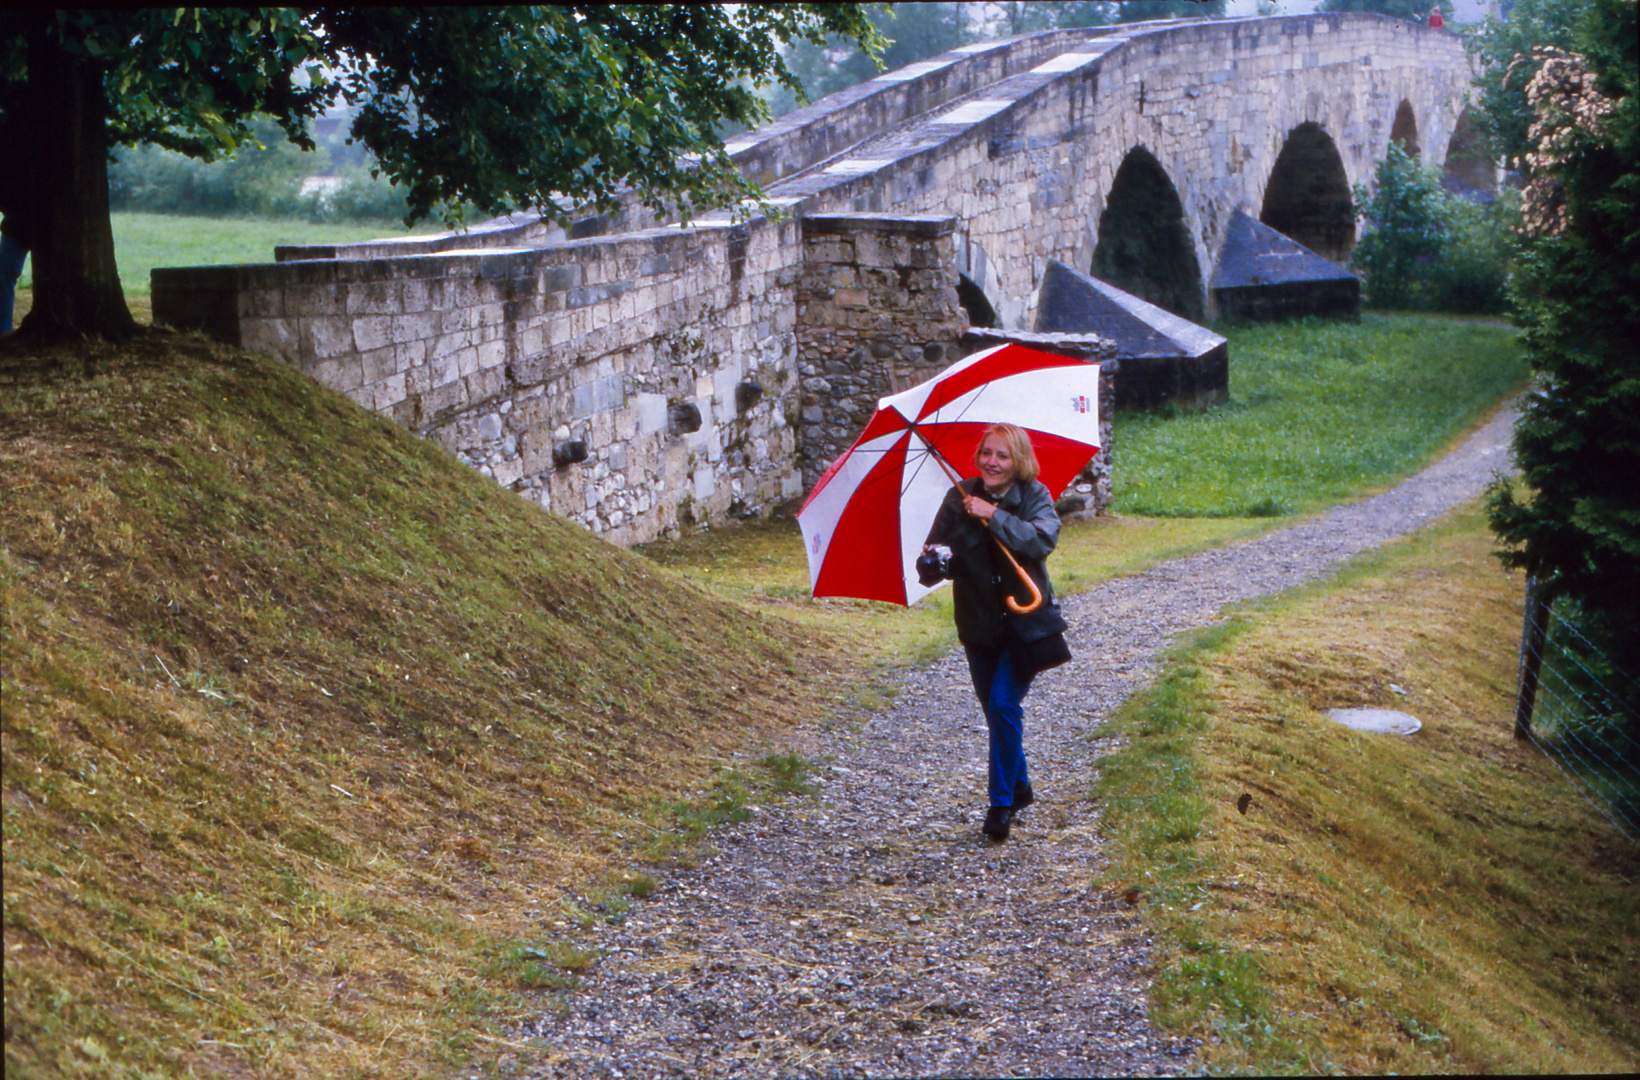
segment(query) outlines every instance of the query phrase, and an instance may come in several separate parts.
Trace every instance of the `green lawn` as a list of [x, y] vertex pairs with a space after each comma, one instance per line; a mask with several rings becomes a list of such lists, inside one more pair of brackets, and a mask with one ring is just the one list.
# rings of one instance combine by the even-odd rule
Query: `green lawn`
[[1194, 413], [1163, 412], [1119, 415], [1114, 434], [1116, 511], [1125, 515], [1166, 517], [1277, 516], [1310, 512], [1392, 483], [1425, 464], [1527, 377], [1526, 359], [1512, 329], [1498, 323], [1467, 321], [1442, 316], [1367, 314], [1358, 322], [1299, 322], [1229, 327], [1230, 401], [1225, 405]]
[[[273, 261], [275, 246], [347, 242], [442, 231], [442, 226], [429, 222], [409, 231], [394, 222], [371, 225], [325, 225], [296, 220], [240, 219], [140, 213], [115, 213], [111, 215], [120, 279], [128, 296], [147, 296], [150, 291], [150, 271], [156, 267], [211, 265]], [[18, 289], [32, 290], [32, 259], [18, 282]]]

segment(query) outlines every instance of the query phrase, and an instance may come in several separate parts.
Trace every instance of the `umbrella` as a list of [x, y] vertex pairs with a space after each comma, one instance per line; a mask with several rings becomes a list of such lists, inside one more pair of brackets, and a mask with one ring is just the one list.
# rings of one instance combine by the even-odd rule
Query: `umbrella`
[[856, 442], [828, 467], [797, 514], [807, 551], [814, 596], [848, 596], [908, 605], [933, 590], [918, 583], [914, 565], [944, 496], [958, 479], [978, 475], [971, 458], [986, 425], [1011, 422], [1027, 430], [1041, 466], [1039, 478], [1056, 499], [1098, 450], [1098, 364], [1007, 344], [968, 357], [918, 386], [884, 398]]

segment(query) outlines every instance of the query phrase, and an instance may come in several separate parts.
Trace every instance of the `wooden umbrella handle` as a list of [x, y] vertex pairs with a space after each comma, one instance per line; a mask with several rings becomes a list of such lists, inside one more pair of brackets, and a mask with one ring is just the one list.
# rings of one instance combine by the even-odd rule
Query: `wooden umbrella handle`
[[1043, 604], [1044, 598], [1040, 590], [1001, 539], [992, 534], [993, 538], [1028, 589], [1032, 598], [1028, 604], [1020, 605], [1011, 594], [1005, 597], [1005, 604], [1009, 610], [1017, 614], [1027, 614], [1036, 610]]

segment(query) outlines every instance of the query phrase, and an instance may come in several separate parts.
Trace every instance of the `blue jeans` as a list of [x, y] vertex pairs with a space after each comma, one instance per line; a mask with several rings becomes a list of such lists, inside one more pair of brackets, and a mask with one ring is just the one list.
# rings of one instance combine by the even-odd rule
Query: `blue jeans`
[[989, 801], [991, 806], [1012, 806], [1017, 787], [1030, 783], [1023, 747], [1023, 702], [1035, 673], [1021, 679], [1016, 676], [1012, 660], [1006, 649], [995, 651], [965, 647], [974, 687], [987, 719], [990, 745], [988, 776]]
[[10, 333], [12, 329], [15, 295], [15, 285], [21, 274], [28, 251], [12, 236], [0, 236], [0, 334]]

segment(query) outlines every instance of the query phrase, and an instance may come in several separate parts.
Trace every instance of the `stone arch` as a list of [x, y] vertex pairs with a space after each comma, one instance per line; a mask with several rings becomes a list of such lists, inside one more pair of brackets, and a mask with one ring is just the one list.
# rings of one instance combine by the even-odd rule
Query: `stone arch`
[[958, 299], [962, 307], [967, 314], [971, 327], [1000, 328], [1000, 321], [994, 306], [983, 290], [965, 273], [959, 273], [957, 287]]
[[1421, 147], [1416, 116], [1410, 102], [1403, 98], [1395, 114], [1390, 135], [1390, 144], [1400, 143], [1404, 151], [1414, 158], [1421, 158]]
[[1004, 323], [1002, 302], [998, 294], [998, 283], [995, 272], [983, 247], [971, 234], [961, 233], [958, 237], [958, 256], [955, 268], [958, 276], [958, 299], [973, 327], [1003, 328]]
[[1143, 146], [1130, 150], [1117, 171], [1098, 222], [1098, 240], [1092, 256], [1090, 274], [1173, 313], [1198, 322], [1204, 317], [1200, 266], [1177, 189], [1163, 167]]
[[1331, 136], [1318, 123], [1304, 122], [1290, 132], [1276, 160], [1265, 189], [1259, 221], [1330, 260], [1341, 263], [1347, 258], [1355, 243], [1355, 216], [1349, 183], [1339, 151]]
[[1465, 109], [1459, 117], [1448, 145], [1447, 155], [1443, 167], [1443, 184], [1448, 190], [1476, 201], [1490, 201], [1497, 194], [1497, 178], [1495, 164], [1487, 154], [1484, 137], [1472, 118], [1470, 109]]

